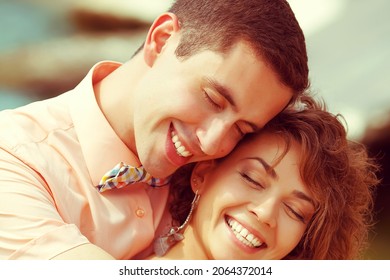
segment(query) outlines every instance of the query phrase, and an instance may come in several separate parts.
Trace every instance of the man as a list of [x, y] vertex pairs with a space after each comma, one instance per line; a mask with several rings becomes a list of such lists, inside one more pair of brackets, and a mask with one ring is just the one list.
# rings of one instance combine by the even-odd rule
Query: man
[[163, 218], [169, 190], [168, 186], [153, 188], [140, 182], [132, 183], [125, 187], [99, 192], [110, 187], [100, 181], [103, 175], [119, 163], [144, 168], [150, 174], [162, 182], [181, 166], [187, 163], [221, 157], [229, 153], [244, 135], [260, 129], [308, 87], [307, 56], [303, 34], [287, 2], [271, 0], [197, 0], [177, 0], [170, 11], [159, 16], [151, 26], [142, 49], [131, 59], [122, 65], [112, 62], [101, 62], [94, 66], [84, 80], [74, 89], [57, 97], [0, 113], [0, 238], [0, 258], [22, 259], [129, 259], [144, 251], [164, 224]]

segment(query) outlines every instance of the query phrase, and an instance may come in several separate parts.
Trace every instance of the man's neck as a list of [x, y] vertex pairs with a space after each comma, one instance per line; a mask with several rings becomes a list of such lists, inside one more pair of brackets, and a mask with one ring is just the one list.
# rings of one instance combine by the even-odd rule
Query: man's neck
[[135, 139], [134, 140], [133, 113], [133, 91], [141, 77], [143, 70], [142, 60], [139, 56], [135, 56], [133, 59], [127, 62], [93, 85], [97, 102], [101, 110], [113, 129], [126, 145], [136, 154]]

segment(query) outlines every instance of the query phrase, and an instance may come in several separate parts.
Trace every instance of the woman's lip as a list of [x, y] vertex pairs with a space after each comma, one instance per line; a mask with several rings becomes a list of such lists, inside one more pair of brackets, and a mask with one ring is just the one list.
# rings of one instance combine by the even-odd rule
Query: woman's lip
[[[258, 251], [267, 247], [263, 237], [255, 230], [251, 227], [242, 222], [237, 220], [230, 216], [225, 216], [225, 223], [229, 231], [230, 236], [233, 240], [234, 244], [235, 244], [244, 251], [250, 254], [252, 254]], [[241, 242], [236, 236], [231, 227], [228, 223], [228, 219], [231, 219], [242, 225], [245, 228], [258, 239], [259, 239], [262, 244], [258, 247], [251, 247]]]

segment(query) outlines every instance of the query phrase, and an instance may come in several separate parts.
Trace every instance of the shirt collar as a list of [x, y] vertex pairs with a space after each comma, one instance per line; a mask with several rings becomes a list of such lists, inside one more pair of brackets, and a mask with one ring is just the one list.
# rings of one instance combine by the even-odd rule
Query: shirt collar
[[91, 69], [87, 75], [74, 90], [75, 100], [71, 106], [71, 113], [75, 128], [87, 166], [92, 182], [96, 186], [104, 174], [120, 162], [124, 162], [137, 167], [140, 166], [139, 160], [135, 155], [124, 143], [115, 132], [106, 119], [99, 107], [97, 103], [93, 87], [94, 84], [100, 81], [116, 69], [122, 65], [120, 63], [105, 61], [97, 64]]

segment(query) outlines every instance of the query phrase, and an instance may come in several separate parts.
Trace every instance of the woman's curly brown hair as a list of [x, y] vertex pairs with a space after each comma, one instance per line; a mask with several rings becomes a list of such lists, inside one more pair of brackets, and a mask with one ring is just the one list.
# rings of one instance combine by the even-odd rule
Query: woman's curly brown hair
[[[300, 242], [292, 252], [286, 256], [286, 259], [314, 259], [318, 260], [329, 259], [335, 260], [344, 259], [360, 259], [367, 246], [368, 237], [373, 221], [374, 187], [380, 182], [376, 175], [379, 168], [373, 159], [368, 157], [366, 149], [362, 144], [347, 139], [347, 133], [342, 121], [342, 116], [334, 115], [327, 111], [324, 104], [313, 99], [304, 97], [301, 101], [305, 108], [298, 110], [294, 107], [288, 108], [265, 126], [264, 131], [278, 134], [285, 140], [286, 146], [285, 154], [288, 151], [291, 141], [295, 141], [301, 145], [301, 163], [300, 167], [301, 177], [312, 193], [313, 199], [317, 202], [316, 211], [308, 225], [304, 235]], [[171, 213], [174, 219], [180, 223], [184, 221], [188, 212], [193, 195], [190, 185], [191, 170], [195, 164], [191, 164], [180, 169], [173, 177], [171, 191], [172, 195], [171, 208]], [[245, 145], [245, 140], [253, 136], [247, 135], [239, 145]]]

